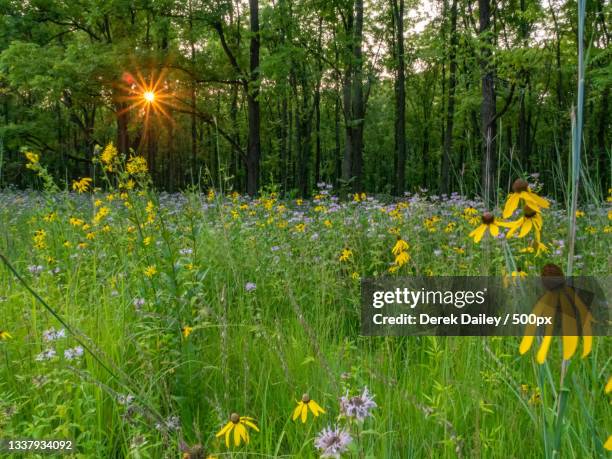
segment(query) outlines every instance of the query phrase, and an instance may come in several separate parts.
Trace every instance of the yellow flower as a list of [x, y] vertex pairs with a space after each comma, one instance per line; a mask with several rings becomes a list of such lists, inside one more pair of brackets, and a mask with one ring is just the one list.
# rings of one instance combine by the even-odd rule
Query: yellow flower
[[498, 236], [500, 223], [495, 218], [493, 214], [489, 212], [484, 212], [481, 218], [482, 224], [475, 229], [471, 233], [470, 231], [469, 237], [473, 238], [475, 243], [479, 243], [487, 230], [494, 237]]
[[145, 158], [141, 156], [132, 156], [128, 161], [126, 166], [127, 172], [131, 175], [144, 174], [148, 172], [148, 168], [147, 163]]
[[329, 228], [333, 226], [332, 222], [328, 219], [327, 218], [324, 222], [324, 225]]
[[184, 338], [188, 338], [192, 331], [193, 331], [193, 327], [187, 325], [183, 327], [182, 327], [181, 331]]
[[351, 250], [348, 248], [344, 248], [341, 253], [339, 257], [339, 261], [343, 262], [347, 262], [351, 258], [353, 254]]
[[41, 249], [41, 250], [47, 247], [46, 240], [46, 238], [47, 234], [45, 230], [41, 229], [36, 231], [33, 237], [34, 247], [37, 249]]
[[51, 212], [43, 217], [43, 220], [46, 222], [51, 222], [55, 221], [57, 217], [57, 213], [55, 212]]
[[521, 270], [521, 268], [517, 268], [517, 271], [514, 271], [511, 273], [512, 277], [524, 278], [527, 277], [527, 273], [526, 272]]
[[403, 251], [398, 254], [395, 259], [395, 265], [399, 267], [398, 268], [404, 265], [410, 261], [410, 255], [405, 251]]
[[[547, 290], [539, 299], [531, 312], [538, 317], [551, 318], [550, 323], [546, 325], [543, 338], [536, 355], [536, 360], [540, 365], [545, 362], [552, 341], [555, 324], [555, 316], [559, 310], [561, 314], [562, 346], [563, 360], [569, 360], [577, 350], [580, 334], [583, 338], [582, 359], [590, 354], [592, 347], [592, 318], [591, 314], [575, 290], [566, 285], [561, 268], [552, 264], [546, 264], [542, 271], [543, 284]], [[524, 335], [519, 347], [519, 353], [523, 356], [531, 347], [537, 333], [535, 324], [528, 324], [525, 328]], [[580, 331], [577, 327], [580, 322]]]
[[157, 268], [153, 265], [151, 265], [146, 268], [145, 267], [144, 273], [146, 277], [151, 278], [155, 275], [157, 274]]
[[409, 249], [409, 244], [400, 237], [398, 235], [397, 241], [392, 250], [392, 254], [397, 256], [398, 255], [402, 252], [403, 252]]
[[243, 440], [245, 444], [249, 444], [249, 436], [247, 426], [259, 432], [258, 427], [253, 422], [254, 419], [250, 417], [243, 417], [236, 413], [232, 413], [229, 421], [215, 436], [218, 438], [225, 435], [225, 441], [226, 447], [230, 448], [230, 440], [231, 432], [234, 431], [234, 445], [239, 446]]
[[304, 232], [305, 230], [305, 224], [301, 223], [294, 226], [294, 231], [297, 232]]
[[31, 166], [32, 165], [39, 163], [39, 154], [29, 151], [27, 151], [24, 153], [26, 157]]
[[298, 406], [294, 409], [292, 419], [294, 421], [300, 418], [302, 423], [306, 423], [308, 411], [310, 408], [310, 410], [315, 417], [318, 417], [321, 413], [326, 414], [325, 410], [313, 400], [309, 396], [306, 392], [302, 397], [300, 401], [298, 402]]
[[0, 340], [7, 340], [12, 338], [12, 336], [9, 332], [4, 330], [0, 330]]
[[100, 159], [103, 164], [104, 164], [105, 168], [109, 172], [113, 170], [113, 164], [118, 153], [112, 142], [109, 142], [106, 146], [101, 154]]
[[512, 237], [519, 229], [518, 237], [521, 238], [525, 237], [532, 229], [534, 229], [536, 240], [540, 242], [541, 232], [543, 221], [540, 213], [527, 206], [523, 210], [523, 216], [517, 220], [513, 222], [504, 223], [502, 226], [507, 226], [509, 230], [506, 236], [508, 238]]
[[575, 214], [576, 218], [579, 218], [584, 217], [585, 213], [584, 212], [580, 210], [576, 210]]
[[151, 236], [148, 236], [143, 239], [143, 245], [148, 246], [151, 244], [152, 238]]
[[77, 181], [73, 181], [72, 185], [72, 189], [78, 192], [79, 193], [87, 192], [92, 182], [92, 178], [84, 177]]
[[93, 220], [95, 224], [96, 224], [100, 223], [102, 219], [106, 217], [110, 212], [110, 210], [107, 206], [103, 206], [98, 209], [98, 210]]
[[521, 199], [531, 208], [537, 212], [538, 212], [543, 208], [549, 208], [549, 202], [530, 190], [527, 182], [523, 179], [516, 179], [512, 186], [513, 192], [509, 194], [503, 212], [503, 218], [509, 218], [517, 208]]

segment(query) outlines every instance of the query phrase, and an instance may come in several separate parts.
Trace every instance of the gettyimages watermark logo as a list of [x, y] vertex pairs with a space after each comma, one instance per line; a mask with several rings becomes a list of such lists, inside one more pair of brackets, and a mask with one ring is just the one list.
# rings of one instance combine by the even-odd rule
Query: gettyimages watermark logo
[[361, 334], [368, 336], [411, 336], [415, 335], [444, 336], [535, 336], [539, 335], [560, 336], [608, 336], [612, 330], [609, 300], [612, 278], [591, 276], [565, 277], [561, 274], [538, 277], [496, 277], [470, 276], [408, 277], [363, 279], [361, 285], [362, 302], [361, 307]]

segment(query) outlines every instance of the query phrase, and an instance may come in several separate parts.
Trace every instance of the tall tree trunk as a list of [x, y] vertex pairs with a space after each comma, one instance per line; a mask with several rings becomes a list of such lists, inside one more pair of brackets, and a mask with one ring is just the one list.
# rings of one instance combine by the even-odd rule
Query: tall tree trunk
[[364, 7], [363, 0], [355, 0], [355, 31], [353, 44], [354, 48], [354, 74], [353, 79], [352, 102], [354, 118], [352, 121], [354, 133], [352, 137], [353, 147], [352, 149], [353, 157], [352, 165], [353, 189], [356, 193], [362, 191], [363, 155], [363, 148], [364, 144], [363, 140], [365, 109], [364, 105], [363, 86], [363, 58], [362, 53], [363, 31]]
[[258, 192], [261, 150], [260, 133], [260, 107], [258, 98], [259, 92], [259, 62], [260, 46], [259, 23], [259, 15], [258, 0], [249, 0], [250, 22], [250, 30], [251, 34], [250, 45], [250, 72], [247, 90], [248, 120], [248, 139], [247, 162], [247, 192], [250, 196], [254, 196]]
[[345, 149], [342, 167], [342, 177], [345, 184], [351, 182], [353, 191], [357, 192], [361, 191], [362, 185], [363, 155], [363, 136], [364, 118], [362, 46], [363, 36], [363, 0], [355, 0], [353, 6], [347, 15], [346, 34], [348, 38], [348, 56], [343, 81], [343, 101], [345, 116]]
[[392, 4], [396, 35], [396, 66], [395, 91], [395, 147], [397, 162], [396, 160], [395, 183], [395, 194], [400, 195], [405, 191], [406, 145], [405, 118], [405, 103], [406, 105], [405, 83], [404, 26], [403, 28], [404, 16], [404, 0], [392, 0]]
[[495, 159], [495, 149], [496, 127], [495, 123], [496, 107], [496, 99], [494, 81], [494, 67], [491, 61], [492, 57], [493, 38], [491, 27], [491, 19], [490, 0], [479, 0], [479, 25], [481, 81], [482, 98], [481, 111], [481, 128], [483, 139], [483, 149], [481, 166], [483, 199], [490, 209], [494, 202], [496, 164]]
[[450, 39], [449, 62], [449, 89], [446, 119], [446, 124], [443, 149], [443, 155], [441, 169], [439, 188], [441, 194], [448, 194], [451, 189], [450, 182], [450, 170], [453, 147], [453, 134], [454, 122], [455, 100], [455, 94], [457, 83], [456, 75], [457, 71], [457, 63], [456, 56], [458, 43], [457, 24], [457, 0], [452, 1], [450, 16], [451, 22]]

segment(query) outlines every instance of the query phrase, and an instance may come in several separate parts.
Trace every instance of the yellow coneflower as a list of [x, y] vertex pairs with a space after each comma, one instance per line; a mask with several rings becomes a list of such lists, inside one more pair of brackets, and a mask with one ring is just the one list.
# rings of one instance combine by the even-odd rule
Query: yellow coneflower
[[506, 226], [510, 229], [505, 237], [510, 238], [519, 230], [518, 236], [520, 238], [524, 237], [533, 229], [535, 233], [536, 241], [540, 241], [543, 222], [541, 214], [535, 210], [527, 206], [523, 210], [523, 216], [517, 220], [513, 222], [504, 223], [503, 226]]
[[398, 268], [406, 264], [410, 261], [410, 256], [407, 251], [402, 251], [396, 256], [395, 260], [395, 264]]
[[397, 241], [392, 250], [392, 254], [397, 256], [398, 255], [402, 252], [403, 252], [409, 249], [409, 244], [404, 240], [400, 237], [398, 235]]
[[339, 261], [343, 262], [347, 262], [352, 256], [353, 255], [352, 251], [348, 248], [344, 248], [341, 253], [339, 257]]
[[182, 326], [181, 332], [184, 338], [188, 338], [191, 333], [192, 333], [193, 329], [193, 327], [186, 325], [183, 328]]
[[88, 191], [90, 186], [92, 182], [92, 178], [84, 177], [77, 181], [73, 181], [72, 186], [73, 190], [78, 192], [79, 193], [83, 193]]
[[503, 212], [503, 218], [509, 218], [517, 208], [521, 199], [525, 202], [526, 205], [539, 212], [541, 208], [549, 208], [549, 202], [529, 189], [528, 182], [523, 179], [516, 179], [512, 186], [513, 192], [509, 194]]
[[4, 330], [0, 330], [0, 340], [7, 340], [12, 338], [12, 336], [9, 332]]
[[151, 265], [146, 268], [145, 267], [144, 273], [146, 277], [150, 278], [157, 274], [157, 268], [153, 265]]
[[[553, 264], [546, 264], [542, 271], [542, 281], [547, 291], [539, 299], [531, 312], [539, 317], [551, 317], [551, 323], [546, 325], [542, 342], [536, 356], [536, 360], [540, 365], [545, 362], [552, 340], [556, 314], [559, 309], [561, 313], [562, 345], [563, 360], [568, 360], [575, 354], [579, 341], [578, 324], [575, 309], [579, 316], [583, 341], [582, 359], [590, 354], [592, 347], [592, 330], [591, 326], [592, 316], [583, 302], [573, 288], [566, 285], [561, 268]], [[519, 354], [524, 354], [530, 349], [534, 341], [536, 333], [536, 324], [528, 324], [525, 328], [525, 332], [519, 347]]]
[[492, 213], [488, 212], [483, 212], [481, 220], [483, 223], [471, 232], [470, 231], [469, 237], [474, 239], [474, 243], [479, 243], [484, 236], [484, 235], [488, 229], [491, 236], [495, 237], [499, 235], [499, 225], [504, 226], [499, 222], [497, 221]]
[[326, 414], [325, 410], [313, 400], [308, 396], [310, 395], [306, 393], [302, 395], [302, 399], [298, 402], [298, 406], [294, 409], [292, 419], [294, 421], [301, 417], [301, 423], [305, 423], [307, 419], [308, 410], [310, 410], [315, 417], [317, 417], [321, 414]]
[[259, 432], [258, 427], [253, 423], [254, 419], [250, 417], [243, 417], [236, 413], [232, 413], [229, 422], [214, 436], [218, 437], [225, 436], [225, 444], [229, 449], [231, 432], [234, 431], [234, 445], [238, 447], [243, 440], [247, 445], [249, 442], [249, 436], [247, 426]]

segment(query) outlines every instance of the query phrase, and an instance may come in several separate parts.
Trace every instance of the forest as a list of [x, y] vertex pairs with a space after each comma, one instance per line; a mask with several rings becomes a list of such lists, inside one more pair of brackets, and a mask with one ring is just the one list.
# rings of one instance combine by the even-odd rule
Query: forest
[[[492, 200], [499, 190], [508, 192], [514, 176], [538, 173], [552, 196], [566, 198], [565, 180], [577, 83], [577, 15], [575, 1], [485, 0], [378, 1], [348, 0], [198, 1], [149, 0], [15, 1], [0, 1], [0, 186], [37, 187], [26, 171], [22, 149], [36, 150], [53, 175], [67, 185], [79, 175], [95, 176], [95, 150], [113, 141], [120, 153], [144, 155], [157, 188], [173, 191], [195, 186], [254, 193], [271, 188], [286, 195], [308, 197], [321, 181], [352, 191], [397, 195], [424, 189], [440, 194], [480, 195]], [[584, 41], [586, 60], [583, 144], [583, 174], [602, 197], [610, 186], [610, 88], [612, 81], [610, 50], [610, 4], [601, 0], [586, 1]]]

